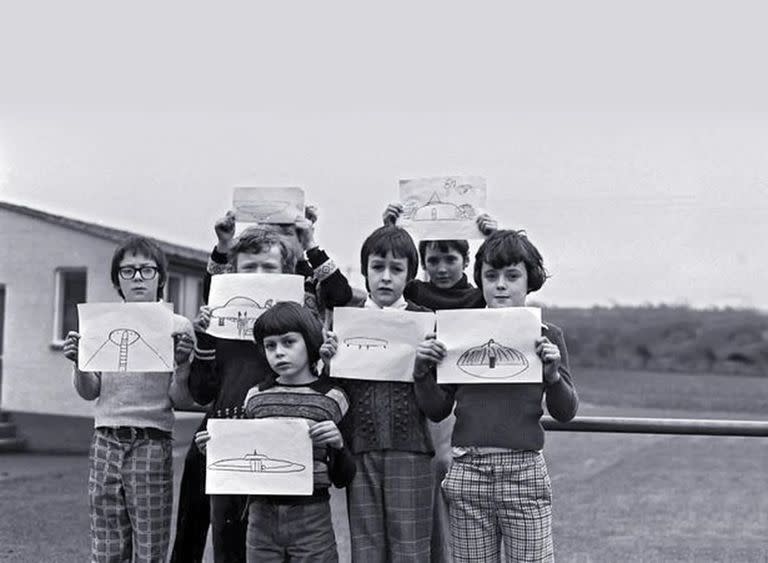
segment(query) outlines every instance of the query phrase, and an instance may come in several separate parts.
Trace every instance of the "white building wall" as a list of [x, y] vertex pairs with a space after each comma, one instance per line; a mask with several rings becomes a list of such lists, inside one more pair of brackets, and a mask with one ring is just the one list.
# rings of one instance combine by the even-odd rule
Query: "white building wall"
[[[79, 416], [92, 416], [92, 404], [78, 396], [72, 384], [72, 364], [53, 343], [56, 269], [61, 268], [85, 268], [87, 272], [87, 302], [107, 302], [120, 300], [111, 283], [109, 269], [115, 243], [83, 232], [55, 225], [45, 221], [0, 208], [0, 283], [6, 287], [5, 322], [0, 406], [3, 410]], [[191, 288], [186, 293], [190, 302], [185, 304], [182, 313], [197, 312], [193, 287], [198, 277], [192, 270], [183, 270], [183, 283]]]

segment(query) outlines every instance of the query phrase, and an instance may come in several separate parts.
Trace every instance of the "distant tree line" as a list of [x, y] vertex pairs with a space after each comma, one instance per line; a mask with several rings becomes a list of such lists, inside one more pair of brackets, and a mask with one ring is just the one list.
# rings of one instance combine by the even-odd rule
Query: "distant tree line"
[[577, 366], [702, 373], [718, 373], [768, 376], [768, 314], [756, 310], [734, 309], [699, 310], [681, 306], [558, 308], [544, 306], [544, 321], [551, 321], [564, 329], [571, 363]]

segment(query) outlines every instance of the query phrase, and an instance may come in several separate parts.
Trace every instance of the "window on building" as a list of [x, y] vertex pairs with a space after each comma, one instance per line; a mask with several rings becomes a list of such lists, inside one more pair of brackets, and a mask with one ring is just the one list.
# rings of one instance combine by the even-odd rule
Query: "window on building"
[[78, 321], [77, 304], [86, 302], [87, 275], [85, 269], [56, 269], [54, 322], [54, 332], [53, 336], [54, 342], [62, 342], [69, 331], [77, 331]]
[[172, 303], [174, 312], [178, 314], [183, 314], [184, 300], [184, 290], [183, 279], [180, 275], [170, 274], [168, 277], [166, 295], [167, 293], [167, 301]]

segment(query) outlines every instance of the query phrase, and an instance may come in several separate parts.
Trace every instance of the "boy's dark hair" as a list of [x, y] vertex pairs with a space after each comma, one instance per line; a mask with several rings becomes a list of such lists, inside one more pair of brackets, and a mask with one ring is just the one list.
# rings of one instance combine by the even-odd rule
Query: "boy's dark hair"
[[295, 302], [278, 302], [258, 317], [253, 326], [253, 336], [260, 353], [264, 356], [263, 339], [268, 336], [282, 335], [288, 332], [298, 332], [302, 334], [306, 347], [310, 365], [314, 367], [320, 358], [319, 350], [323, 343], [322, 324], [309, 309]]
[[390, 250], [395, 258], [406, 258], [408, 263], [407, 281], [413, 280], [416, 276], [418, 268], [418, 253], [412, 238], [405, 229], [392, 225], [386, 225], [378, 228], [366, 238], [361, 249], [361, 273], [366, 279], [367, 286], [367, 268], [369, 259], [372, 255], [384, 257]]
[[420, 262], [423, 268], [426, 268], [426, 253], [428, 249], [436, 249], [437, 251], [446, 253], [455, 250], [461, 255], [464, 262], [468, 264], [469, 258], [469, 243], [465, 240], [456, 239], [452, 240], [423, 240], [419, 242], [418, 251], [419, 249]]
[[236, 238], [232, 247], [230, 248], [228, 258], [231, 263], [236, 264], [237, 255], [240, 253], [249, 253], [258, 254], [269, 249], [272, 245], [280, 247], [282, 271], [284, 273], [294, 273], [296, 268], [297, 254], [294, 245], [288, 243], [285, 237], [281, 235], [279, 229], [260, 225], [247, 228]]
[[131, 254], [136, 255], [141, 254], [153, 260], [156, 264], [159, 278], [158, 285], [158, 293], [156, 297], [159, 301], [163, 294], [163, 290], [167, 280], [167, 259], [164, 252], [155, 242], [148, 238], [135, 235], [127, 238], [117, 246], [113, 254], [111, 265], [111, 280], [119, 295], [123, 298], [125, 298], [120, 287], [118, 270], [121, 262], [127, 254]]
[[474, 280], [478, 288], [482, 288], [482, 264], [486, 263], [493, 267], [498, 269], [522, 262], [525, 266], [527, 273], [528, 293], [536, 291], [542, 287], [545, 281], [549, 277], [543, 265], [543, 258], [537, 249], [529, 240], [523, 230], [518, 231], [512, 230], [497, 230], [488, 237], [479, 248], [475, 256]]

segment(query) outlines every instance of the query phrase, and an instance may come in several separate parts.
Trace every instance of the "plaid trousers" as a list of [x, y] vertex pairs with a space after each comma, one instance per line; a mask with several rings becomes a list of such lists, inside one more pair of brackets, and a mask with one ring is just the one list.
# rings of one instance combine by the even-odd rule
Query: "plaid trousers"
[[131, 441], [120, 441], [111, 429], [100, 427], [95, 430], [90, 449], [89, 492], [91, 543], [91, 562], [98, 563], [148, 562], [154, 563], [165, 562], [169, 545], [172, 511], [173, 484], [172, 469], [172, 439], [138, 439]]
[[347, 486], [348, 511], [350, 528], [352, 561], [369, 563], [386, 562], [428, 562], [430, 557], [430, 541], [432, 526], [433, 471], [429, 454], [385, 450], [366, 452], [356, 455], [357, 472], [351, 484]]
[[455, 459], [441, 487], [449, 504], [451, 539], [454, 560], [458, 562], [500, 562], [500, 547], [503, 540], [507, 561], [552, 562], [554, 558], [551, 530], [551, 485], [543, 455], [538, 451], [512, 451], [506, 452], [478, 454], [470, 453]]

